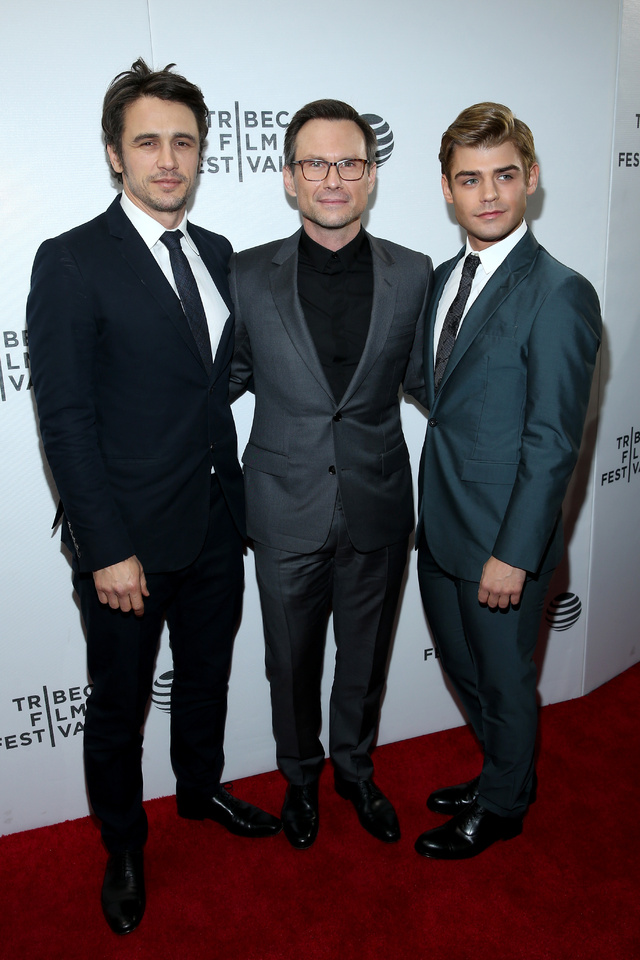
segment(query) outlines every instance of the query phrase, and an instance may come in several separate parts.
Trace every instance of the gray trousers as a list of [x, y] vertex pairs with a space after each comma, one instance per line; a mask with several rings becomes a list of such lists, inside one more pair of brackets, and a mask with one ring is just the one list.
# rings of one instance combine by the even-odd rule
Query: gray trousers
[[332, 609], [337, 659], [330, 702], [329, 751], [337, 772], [346, 780], [368, 779], [374, 774], [370, 752], [377, 728], [389, 650], [407, 556], [408, 539], [369, 553], [359, 553], [351, 543], [338, 497], [330, 534], [322, 549], [312, 554], [297, 554], [254, 543], [256, 570], [261, 600], [266, 646], [266, 667], [271, 686], [273, 724], [279, 766], [288, 781], [299, 786], [317, 780], [323, 765], [324, 751], [319, 736], [322, 722], [320, 696], [328, 616]]

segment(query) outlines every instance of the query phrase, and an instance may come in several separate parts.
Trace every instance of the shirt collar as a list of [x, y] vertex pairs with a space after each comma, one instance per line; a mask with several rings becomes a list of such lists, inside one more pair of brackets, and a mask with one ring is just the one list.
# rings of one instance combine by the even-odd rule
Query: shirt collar
[[[333, 256], [334, 252], [313, 240], [303, 228], [300, 238], [299, 244], [311, 264], [318, 272], [322, 272], [327, 263]], [[335, 252], [344, 265], [346, 269], [350, 268], [358, 256], [366, 238], [365, 229], [361, 226], [359, 232], [353, 240]]]
[[[164, 226], [140, 208], [122, 191], [121, 196], [121, 205], [123, 212], [127, 215], [147, 246], [151, 250], [167, 230]], [[184, 216], [176, 229], [180, 229], [191, 249], [198, 255], [198, 251], [187, 230], [187, 213], [185, 209]]]
[[480, 251], [476, 251], [471, 248], [468, 238], [466, 244], [465, 257], [470, 253], [478, 255], [484, 272], [488, 275], [494, 273], [514, 248], [524, 236], [528, 228], [524, 219], [518, 228], [502, 240], [495, 243], [485, 249]]

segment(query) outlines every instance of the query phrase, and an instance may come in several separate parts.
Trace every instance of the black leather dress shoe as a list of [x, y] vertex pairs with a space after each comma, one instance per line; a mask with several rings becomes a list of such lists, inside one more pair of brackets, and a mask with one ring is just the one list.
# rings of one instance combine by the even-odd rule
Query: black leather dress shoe
[[513, 838], [522, 832], [522, 817], [511, 818], [499, 816], [487, 810], [476, 800], [468, 810], [462, 812], [441, 826], [423, 833], [416, 841], [415, 848], [420, 855], [430, 858], [450, 860], [471, 858], [482, 852], [495, 842]]
[[210, 798], [195, 791], [178, 788], [176, 796], [178, 813], [183, 818], [200, 820], [210, 819], [220, 824], [234, 835], [252, 838], [261, 838], [275, 835], [280, 832], [282, 825], [278, 818], [249, 803], [243, 801], [228, 792], [221, 786]]
[[427, 800], [427, 806], [431, 811], [445, 815], [452, 816], [462, 812], [470, 807], [478, 797], [478, 790], [480, 775], [468, 782], [434, 791], [430, 795]]
[[[470, 808], [474, 802], [478, 799], [480, 775], [468, 782], [434, 791], [427, 799], [427, 806], [431, 811], [448, 816], [454, 816]], [[537, 791], [537, 776], [534, 770], [533, 776], [529, 804], [535, 802]]]
[[106, 867], [101, 896], [102, 908], [107, 922], [112, 930], [119, 935], [125, 935], [136, 929], [142, 919], [146, 905], [142, 849], [110, 854]]
[[351, 801], [355, 808], [362, 826], [375, 838], [388, 843], [395, 842], [400, 839], [400, 828], [395, 811], [391, 803], [371, 779], [352, 781], [348, 781], [336, 774], [335, 779], [335, 790], [343, 798]]
[[287, 839], [291, 845], [298, 849], [305, 849], [311, 846], [317, 837], [319, 822], [318, 797], [318, 781], [303, 785], [288, 784], [281, 815], [284, 832]]

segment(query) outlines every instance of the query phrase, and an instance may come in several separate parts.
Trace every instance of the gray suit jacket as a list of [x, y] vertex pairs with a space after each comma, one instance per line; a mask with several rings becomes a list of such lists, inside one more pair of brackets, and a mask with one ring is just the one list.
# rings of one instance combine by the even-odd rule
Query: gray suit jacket
[[255, 393], [255, 413], [250, 438], [243, 455], [248, 537], [275, 548], [302, 553], [318, 551], [328, 537], [338, 488], [350, 537], [357, 550], [371, 552], [409, 536], [414, 524], [411, 470], [399, 412], [399, 387], [425, 403], [422, 363], [424, 321], [432, 274], [431, 260], [424, 255], [369, 236], [373, 258], [374, 294], [369, 333], [359, 365], [344, 396], [337, 403], [325, 377], [297, 295], [298, 232], [291, 237], [242, 252], [232, 257], [230, 283], [236, 318], [236, 345], [231, 374], [231, 398], [248, 388]]

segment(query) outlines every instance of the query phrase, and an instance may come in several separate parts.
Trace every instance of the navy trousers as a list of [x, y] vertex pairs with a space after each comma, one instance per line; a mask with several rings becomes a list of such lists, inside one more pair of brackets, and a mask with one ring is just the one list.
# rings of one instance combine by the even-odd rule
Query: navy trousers
[[234, 637], [239, 619], [243, 586], [243, 543], [231, 517], [217, 479], [213, 476], [208, 530], [200, 554], [185, 570], [145, 574], [150, 595], [145, 601], [145, 614], [139, 618], [99, 603], [91, 574], [74, 573], [74, 585], [79, 596], [87, 634], [88, 667], [93, 688], [87, 702], [84, 737], [85, 769], [90, 802], [102, 825], [103, 840], [110, 853], [142, 847], [147, 837], [147, 820], [142, 805], [142, 755], [143, 729], [160, 634], [165, 620], [169, 629], [174, 674], [171, 697], [171, 758], [178, 785], [210, 795], [217, 789], [224, 764], [223, 743], [227, 706], [228, 678]]

